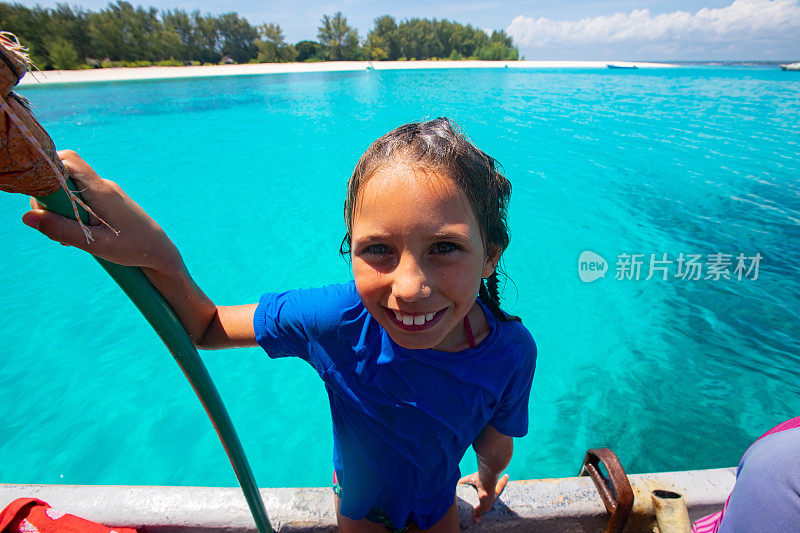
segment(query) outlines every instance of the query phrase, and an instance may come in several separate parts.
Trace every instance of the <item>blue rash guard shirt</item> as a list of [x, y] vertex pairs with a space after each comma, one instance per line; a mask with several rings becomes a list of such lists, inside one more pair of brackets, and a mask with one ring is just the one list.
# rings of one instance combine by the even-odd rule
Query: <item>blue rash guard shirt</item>
[[515, 438], [526, 435], [528, 427], [528, 403], [537, 349], [528, 330], [518, 321], [499, 321], [487, 307], [483, 307], [491, 332], [477, 347], [453, 353], [430, 349], [416, 350], [399, 347], [364, 307], [352, 281], [344, 284], [262, 295], [253, 320], [257, 341], [270, 357], [298, 356], [311, 364], [322, 378], [329, 397], [334, 433], [334, 468], [343, 491], [340, 512], [351, 519], [361, 519], [373, 508], [384, 511], [392, 523], [401, 528], [409, 518], [424, 530], [435, 524], [454, 503], [455, 488], [460, 477], [459, 462], [480, 431], [489, 423], [501, 433]]

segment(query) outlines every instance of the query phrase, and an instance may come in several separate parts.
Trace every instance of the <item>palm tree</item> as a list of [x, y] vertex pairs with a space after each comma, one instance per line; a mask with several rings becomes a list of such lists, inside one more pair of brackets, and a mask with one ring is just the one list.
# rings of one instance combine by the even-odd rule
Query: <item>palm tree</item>
[[324, 15], [321, 21], [321, 25], [318, 29], [318, 40], [325, 48], [325, 54], [327, 59], [332, 61], [351, 60], [357, 60], [359, 39], [357, 30], [349, 26], [346, 19], [341, 12], [337, 12], [332, 16]]

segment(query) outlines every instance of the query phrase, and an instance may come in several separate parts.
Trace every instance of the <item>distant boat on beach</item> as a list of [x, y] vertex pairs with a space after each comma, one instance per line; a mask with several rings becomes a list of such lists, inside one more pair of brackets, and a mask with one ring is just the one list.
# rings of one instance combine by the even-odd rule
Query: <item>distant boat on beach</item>
[[800, 62], [796, 62], [794, 63], [787, 64], [779, 66], [781, 69], [787, 71], [800, 71]]
[[635, 65], [628, 65], [612, 64], [608, 64], [605, 66], [609, 69], [637, 69], [639, 68]]

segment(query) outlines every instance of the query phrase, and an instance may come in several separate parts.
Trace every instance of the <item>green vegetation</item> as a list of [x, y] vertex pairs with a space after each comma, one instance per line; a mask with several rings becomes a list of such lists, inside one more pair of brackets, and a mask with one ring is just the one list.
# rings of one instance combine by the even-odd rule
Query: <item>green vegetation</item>
[[322, 23], [318, 30], [318, 40], [321, 45], [324, 59], [332, 61], [351, 60], [361, 60], [361, 53], [359, 47], [359, 39], [357, 31], [348, 25], [346, 19], [341, 12], [337, 12], [331, 18], [327, 15], [323, 15]]
[[102, 67], [236, 63], [267, 63], [301, 61], [325, 61], [445, 59], [517, 60], [518, 52], [510, 36], [501, 30], [488, 35], [483, 30], [446, 20], [410, 19], [399, 23], [388, 14], [375, 19], [373, 28], [363, 40], [340, 12], [321, 18], [316, 41], [303, 40], [295, 44], [287, 43], [281, 26], [270, 22], [255, 27], [235, 13], [202, 16], [199, 11], [187, 12], [179, 9], [159, 11], [152, 7], [146, 8], [119, 0], [96, 13], [60, 3], [55, 9], [0, 2], [0, 30], [13, 32], [29, 50], [34, 63], [41, 69], [69, 69]]
[[491, 37], [480, 29], [445, 20], [440, 21], [415, 18], [397, 24], [393, 17], [386, 15], [375, 19], [375, 28], [368, 34], [364, 47], [369, 59], [376, 60], [398, 60], [402, 58], [431, 59], [445, 59], [518, 60], [518, 50], [513, 44], [511, 37], [503, 31], [493, 31]]
[[48, 44], [48, 57], [50, 65], [55, 69], [75, 69], [79, 67], [81, 63], [77, 51], [73, 45], [62, 37], [58, 37]]

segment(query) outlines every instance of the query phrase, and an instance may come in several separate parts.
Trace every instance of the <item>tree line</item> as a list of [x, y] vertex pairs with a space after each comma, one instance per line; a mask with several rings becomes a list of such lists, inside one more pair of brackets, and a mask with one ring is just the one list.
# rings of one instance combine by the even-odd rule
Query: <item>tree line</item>
[[92, 67], [237, 63], [265, 63], [302, 61], [360, 61], [449, 59], [516, 60], [520, 55], [510, 36], [500, 29], [489, 34], [481, 29], [446, 20], [412, 18], [399, 22], [389, 15], [378, 17], [364, 39], [340, 12], [321, 18], [316, 41], [305, 40], [292, 44], [287, 42], [280, 24], [268, 23], [254, 26], [236, 13], [213, 15], [176, 9], [160, 11], [152, 7], [134, 6], [127, 1], [119, 0], [96, 13], [60, 3], [54, 8], [32, 7], [0, 2], [0, 30], [14, 33], [29, 50], [33, 61], [40, 69], [71, 69]]

